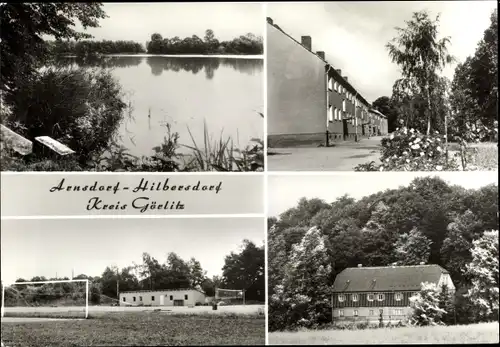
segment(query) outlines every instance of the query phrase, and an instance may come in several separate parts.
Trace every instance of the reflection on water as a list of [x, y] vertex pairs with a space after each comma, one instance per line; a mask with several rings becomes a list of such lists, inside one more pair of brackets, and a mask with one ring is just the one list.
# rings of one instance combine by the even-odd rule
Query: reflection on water
[[263, 112], [263, 59], [220, 58], [210, 57], [169, 57], [155, 56], [145, 57], [123, 56], [108, 56], [99, 58], [60, 58], [55, 65], [64, 66], [75, 64], [80, 67], [99, 68], [110, 69], [111, 73], [118, 79], [127, 95], [132, 109], [132, 117], [123, 121], [119, 136], [123, 145], [134, 155], [150, 155], [153, 148], [161, 143], [166, 135], [165, 124], [171, 124], [173, 130], [180, 134], [180, 143], [193, 146], [188, 127], [198, 145], [203, 143], [203, 124], [205, 120], [212, 136], [218, 138], [223, 130], [224, 137], [231, 136], [239, 147], [247, 146], [251, 138], [263, 138], [263, 121], [257, 112]]

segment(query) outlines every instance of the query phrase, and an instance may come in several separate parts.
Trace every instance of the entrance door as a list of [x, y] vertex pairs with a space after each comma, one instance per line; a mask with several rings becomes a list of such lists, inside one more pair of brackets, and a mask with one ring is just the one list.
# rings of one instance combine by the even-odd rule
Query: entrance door
[[184, 306], [184, 300], [174, 300], [174, 306]]
[[348, 136], [348, 124], [347, 120], [342, 120], [343, 128], [343, 139], [346, 140]]
[[164, 305], [164, 301], [165, 297], [164, 295], [160, 295], [160, 305], [163, 306]]

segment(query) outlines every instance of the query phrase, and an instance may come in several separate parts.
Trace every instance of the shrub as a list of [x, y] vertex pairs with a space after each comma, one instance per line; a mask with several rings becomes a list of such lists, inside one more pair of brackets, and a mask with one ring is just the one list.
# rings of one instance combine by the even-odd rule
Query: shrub
[[356, 166], [354, 171], [440, 171], [444, 170], [451, 171], [459, 169], [453, 160], [448, 160], [445, 145], [445, 136], [441, 135], [437, 131], [433, 134], [429, 135], [422, 134], [417, 130], [403, 127], [398, 129], [388, 137], [382, 139], [381, 143], [382, 147], [380, 160], [382, 164], [378, 166], [373, 162]]
[[102, 70], [91, 70], [68, 68], [45, 68], [32, 80], [19, 81], [19, 87], [16, 92], [8, 96], [6, 100], [11, 107], [12, 115], [8, 120], [9, 124], [20, 123], [25, 129], [22, 134], [31, 140], [38, 136], [49, 136], [75, 150], [79, 162], [83, 164], [94, 155], [99, 154], [107, 149], [121, 122], [126, 105], [121, 99], [122, 95], [121, 87], [108, 71]]

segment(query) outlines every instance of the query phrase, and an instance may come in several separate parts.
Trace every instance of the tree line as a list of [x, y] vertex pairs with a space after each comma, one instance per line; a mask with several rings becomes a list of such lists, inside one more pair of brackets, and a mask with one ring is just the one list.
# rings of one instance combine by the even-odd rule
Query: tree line
[[[489, 185], [476, 190], [471, 190], [449, 184], [437, 177], [415, 178], [408, 186], [379, 192], [357, 200], [346, 195], [330, 203], [319, 199], [301, 199], [295, 207], [285, 211], [277, 217], [269, 217], [268, 222], [268, 260], [269, 324], [271, 330], [289, 329], [299, 326], [313, 327], [331, 322], [330, 290], [337, 274], [348, 267], [364, 266], [417, 265], [421, 263], [440, 265], [448, 270], [457, 289], [455, 298], [457, 323], [464, 324], [484, 319], [481, 309], [467, 294], [474, 288], [476, 279], [468, 269], [474, 259], [471, 251], [488, 230], [498, 229], [498, 185]], [[498, 287], [498, 242], [496, 248], [496, 281]], [[495, 279], [495, 270], [490, 268], [490, 275]], [[498, 314], [498, 290], [496, 300], [496, 314]], [[490, 299], [495, 300], [494, 294]]]
[[263, 40], [261, 36], [257, 36], [251, 33], [248, 33], [228, 41], [219, 41], [215, 36], [213, 30], [207, 28], [204, 38], [202, 39], [196, 35], [182, 39], [177, 36], [170, 38], [163, 38], [161, 34], [157, 33], [151, 34], [151, 39], [147, 44], [147, 52], [151, 54], [223, 54], [246, 55], [258, 55], [263, 54]]
[[119, 40], [117, 41], [106, 40], [98, 41], [85, 40], [73, 41], [68, 40], [64, 41], [60, 40], [58, 41], [48, 41], [47, 44], [50, 52], [56, 56], [67, 55], [74, 55], [80, 57], [91, 56], [97, 54], [132, 54], [145, 53], [146, 51], [142, 44], [132, 41]]
[[[89, 276], [85, 274], [80, 274], [72, 279], [88, 279], [90, 283], [89, 295], [91, 304], [110, 304], [118, 302], [119, 292], [145, 290], [160, 290], [194, 288], [201, 290], [211, 297], [215, 296], [215, 288], [234, 289], [245, 290], [245, 300], [250, 301], [265, 302], [265, 282], [264, 278], [265, 260], [263, 246], [256, 246], [252, 241], [244, 240], [240, 252], [232, 252], [226, 256], [221, 276], [208, 277], [200, 262], [193, 257], [188, 260], [183, 260], [180, 256], [173, 252], [168, 253], [163, 263], [146, 252], [142, 254], [142, 262], [119, 269], [115, 266], [107, 266], [100, 276]], [[16, 304], [19, 298], [28, 299], [33, 303], [38, 302], [42, 303], [51, 300], [62, 300], [70, 295], [71, 302], [84, 300], [84, 290], [81, 283], [67, 283], [31, 286], [32, 287], [18, 285], [14, 288], [21, 293], [11, 290], [6, 290], [6, 304]], [[54, 278], [48, 279], [42, 276], [35, 276], [28, 281], [67, 280], [70, 278]], [[28, 282], [24, 278], [18, 278], [15, 283]]]
[[[393, 132], [402, 124], [428, 134], [432, 131], [448, 132], [452, 139], [456, 136], [461, 136], [470, 129], [468, 127], [481, 125], [489, 128], [496, 127], [498, 94], [498, 27], [497, 8], [491, 15], [489, 27], [484, 31], [483, 37], [478, 43], [475, 53], [456, 66], [453, 81], [439, 74], [443, 68], [457, 61], [448, 51], [451, 37], [437, 38], [439, 27], [439, 15], [434, 19], [425, 11], [414, 13], [405, 28], [397, 28], [397, 36], [386, 45], [391, 59], [402, 71], [401, 78], [394, 82], [392, 96], [382, 96], [373, 102], [373, 107], [387, 116], [389, 132]], [[445, 117], [449, 121], [445, 128]]]
[[120, 40], [116, 41], [106, 40], [99, 41], [85, 40], [58, 40], [46, 42], [48, 52], [55, 56], [73, 55], [79, 57], [90, 57], [103, 54], [138, 54], [142, 53], [155, 54], [220, 54], [249, 55], [258, 55], [263, 53], [263, 44], [262, 37], [249, 33], [227, 41], [219, 41], [214, 35], [213, 30], [207, 29], [203, 40], [196, 35], [182, 39], [177, 36], [170, 38], [163, 38], [161, 34], [155, 33], [151, 36], [151, 40], [146, 43], [146, 50], [141, 43], [132, 41]]

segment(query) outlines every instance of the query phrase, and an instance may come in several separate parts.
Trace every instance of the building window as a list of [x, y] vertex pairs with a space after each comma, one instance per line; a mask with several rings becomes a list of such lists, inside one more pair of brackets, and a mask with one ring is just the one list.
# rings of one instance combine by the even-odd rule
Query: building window
[[188, 295], [187, 294], [184, 296], [185, 300], [188, 300]]
[[352, 300], [353, 302], [357, 302], [358, 300], [358, 294], [353, 294], [352, 296]]
[[125, 302], [126, 302], [126, 298], [124, 296], [122, 301]]
[[329, 105], [328, 113], [329, 121], [332, 122], [334, 118], [333, 108], [332, 105]]
[[338, 84], [335, 80], [334, 85], [334, 90], [337, 91], [338, 91]]
[[155, 301], [155, 296], [152, 296], [151, 299], [153, 301]]
[[343, 100], [342, 107], [342, 111], [345, 112], [346, 112], [346, 104], [345, 100]]
[[136, 297], [134, 295], [133, 299], [134, 303], [136, 301]]
[[142, 301], [142, 296], [140, 296], [139, 299], [139, 301]]
[[403, 309], [394, 309], [393, 312], [394, 315], [403, 315]]
[[339, 316], [342, 317], [344, 316], [344, 311], [343, 310], [339, 310]]
[[384, 299], [384, 294], [378, 294], [377, 297], [378, 301], [383, 301]]
[[354, 310], [354, 317], [358, 317], [358, 310]]
[[397, 301], [401, 301], [402, 299], [402, 294], [400, 293], [396, 293], [395, 296], [395, 300]]
[[340, 302], [344, 302], [345, 300], [345, 295], [342, 294], [338, 296], [338, 301]]
[[328, 81], [328, 88], [331, 92], [333, 88], [333, 78], [330, 77]]
[[370, 316], [374, 316], [374, 310], [369, 310], [369, 314]]
[[171, 294], [170, 296], [170, 300], [172, 301], [173, 300], [173, 296]]
[[367, 297], [368, 302], [369, 301], [373, 301], [374, 299], [374, 294], [368, 294]]

